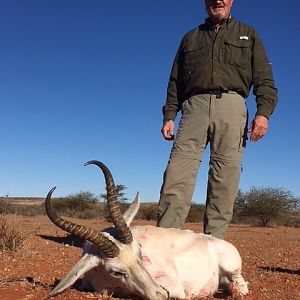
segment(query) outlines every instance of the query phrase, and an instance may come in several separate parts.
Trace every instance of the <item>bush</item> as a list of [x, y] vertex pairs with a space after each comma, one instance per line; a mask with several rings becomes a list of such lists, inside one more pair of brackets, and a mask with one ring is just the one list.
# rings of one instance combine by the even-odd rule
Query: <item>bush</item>
[[242, 220], [251, 220], [251, 222], [257, 221], [261, 227], [266, 227], [275, 222], [278, 225], [282, 224], [289, 216], [291, 212], [296, 211], [299, 204], [299, 199], [295, 198], [290, 191], [281, 188], [263, 187], [259, 188], [255, 187], [252, 187], [249, 192], [243, 193], [239, 191], [236, 202], [235, 207], [235, 218]]
[[8, 212], [7, 211], [9, 210], [9, 203], [5, 198], [1, 197], [0, 200], [0, 214], [4, 214]]
[[146, 220], [150, 221], [151, 220], [157, 220], [158, 212], [158, 207], [157, 203], [145, 203], [141, 204], [140, 208], [136, 216], [136, 219]]
[[[135, 219], [148, 220], [148, 221], [152, 220], [156, 221], [157, 220], [158, 212], [158, 204], [156, 203], [142, 203]], [[196, 223], [201, 222], [202, 222], [205, 208], [205, 205], [201, 204], [192, 203], [186, 222]]]
[[15, 224], [12, 224], [8, 223], [6, 219], [2, 217], [0, 217], [0, 251], [6, 251], [4, 250], [14, 251], [14, 252], [18, 250], [22, 245], [24, 240], [24, 238], [21, 232], [16, 228]]
[[203, 221], [204, 213], [205, 209], [205, 205], [203, 204], [192, 203], [187, 217], [186, 222], [194, 223], [198, 223]]
[[300, 228], [300, 211], [295, 211], [297, 212], [292, 212], [287, 216], [284, 219], [282, 223], [283, 226], [291, 227]]
[[66, 197], [62, 198], [53, 199], [51, 203], [54, 210], [63, 215], [71, 217], [75, 217], [87, 219], [90, 218], [95, 218], [99, 217], [103, 210], [100, 203], [99, 204], [96, 196], [89, 192], [78, 192], [78, 193], [70, 195]]
[[56, 210], [63, 211], [67, 209], [70, 209], [76, 211], [82, 211], [93, 208], [96, 202], [97, 204], [98, 200], [92, 193], [88, 192], [79, 192], [75, 194], [72, 194], [63, 198], [59, 198], [55, 200], [52, 201], [52, 205]]
[[45, 215], [45, 208], [44, 204], [28, 205], [17, 204], [13, 204], [9, 206], [7, 213], [15, 214], [25, 216], [30, 216]]
[[[0, 201], [0, 214], [14, 214], [28, 216], [44, 215], [45, 213], [45, 209], [44, 204], [33, 204], [29, 205], [18, 203], [18, 201], [14, 201], [15, 198], [11, 199], [9, 198], [7, 199], [1, 196]], [[39, 200], [38, 203], [40, 203]]]

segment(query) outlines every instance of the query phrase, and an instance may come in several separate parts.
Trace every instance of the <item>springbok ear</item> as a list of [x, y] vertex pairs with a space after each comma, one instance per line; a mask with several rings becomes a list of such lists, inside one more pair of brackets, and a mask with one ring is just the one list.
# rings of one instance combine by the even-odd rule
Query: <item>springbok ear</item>
[[125, 221], [127, 225], [127, 226], [131, 226], [130, 225], [132, 221], [136, 215], [139, 209], [140, 205], [140, 200], [139, 193], [138, 191], [134, 200], [129, 207], [125, 212], [123, 215]]
[[61, 293], [68, 288], [74, 284], [77, 279], [78, 279], [90, 270], [97, 266], [101, 263], [102, 260], [97, 256], [89, 254], [86, 253], [73, 267], [68, 273], [61, 281], [48, 295], [45, 299], [49, 299], [51, 297]]

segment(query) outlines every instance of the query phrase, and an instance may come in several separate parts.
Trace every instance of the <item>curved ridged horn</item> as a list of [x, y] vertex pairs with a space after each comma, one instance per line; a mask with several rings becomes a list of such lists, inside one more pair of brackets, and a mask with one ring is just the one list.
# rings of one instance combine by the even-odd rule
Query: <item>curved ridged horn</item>
[[109, 169], [101, 162], [96, 160], [92, 160], [85, 163], [85, 166], [93, 164], [99, 167], [102, 171], [104, 175], [106, 184], [107, 196], [108, 207], [111, 219], [118, 233], [118, 239], [124, 244], [131, 244], [133, 240], [132, 234], [126, 223], [124, 219], [118, 203], [117, 194], [117, 190], [115, 186], [113, 178]]
[[100, 232], [82, 225], [77, 224], [63, 219], [56, 214], [51, 205], [51, 196], [56, 187], [53, 187], [49, 192], [46, 198], [45, 205], [46, 211], [48, 216], [53, 223], [60, 228], [77, 237], [82, 239], [87, 240], [96, 245], [106, 257], [111, 258], [116, 257], [119, 253], [119, 248], [107, 237]]

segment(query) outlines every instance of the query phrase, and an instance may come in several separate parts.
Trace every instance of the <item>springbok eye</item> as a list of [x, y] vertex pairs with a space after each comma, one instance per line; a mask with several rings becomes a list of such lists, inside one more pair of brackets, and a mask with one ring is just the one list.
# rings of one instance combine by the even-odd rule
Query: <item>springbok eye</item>
[[128, 275], [124, 272], [115, 270], [110, 270], [110, 275], [116, 278], [126, 278], [127, 276]]

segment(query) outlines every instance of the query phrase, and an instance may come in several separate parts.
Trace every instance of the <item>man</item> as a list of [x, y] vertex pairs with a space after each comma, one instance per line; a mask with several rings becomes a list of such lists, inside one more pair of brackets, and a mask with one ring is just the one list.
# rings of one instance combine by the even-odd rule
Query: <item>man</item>
[[163, 109], [164, 118], [162, 132], [163, 137], [169, 141], [174, 140], [174, 122], [177, 112], [181, 110], [182, 115], [162, 185], [157, 226], [181, 228], [187, 216], [190, 206], [202, 154], [207, 145], [210, 144], [210, 158], [206, 205], [204, 220], [204, 233], [223, 239], [232, 217], [234, 201], [236, 197], [240, 174], [242, 157], [247, 137], [247, 122], [248, 114], [245, 101], [252, 86], [257, 105], [257, 112], [250, 126], [250, 141], [256, 142], [264, 136], [268, 129], [268, 119], [273, 112], [277, 101], [277, 91], [274, 85], [271, 67], [259, 36], [254, 29], [235, 20], [230, 14], [233, 0], [205, 0], [208, 17], [203, 24], [186, 34], [182, 40], [174, 61], [168, 85], [166, 104]]

